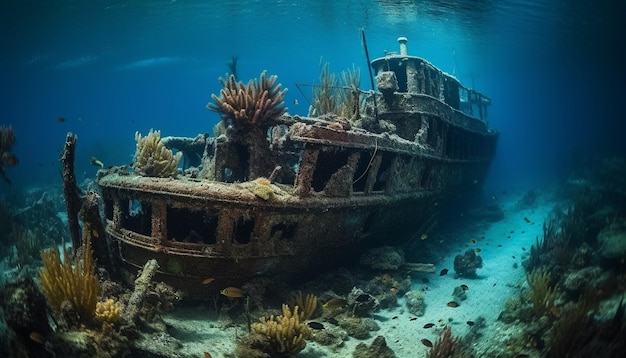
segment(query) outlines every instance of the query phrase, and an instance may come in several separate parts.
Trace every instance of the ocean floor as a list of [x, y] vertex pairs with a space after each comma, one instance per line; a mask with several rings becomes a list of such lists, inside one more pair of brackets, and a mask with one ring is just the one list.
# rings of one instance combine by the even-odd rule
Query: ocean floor
[[[464, 225], [454, 224], [454, 228], [448, 228], [443, 224], [428, 235], [423, 244], [431, 250], [429, 257], [438, 256], [435, 273], [412, 273], [411, 278], [411, 290], [423, 291], [425, 307], [424, 315], [419, 317], [408, 312], [405, 298], [399, 296], [396, 308], [378, 310], [373, 316], [380, 329], [371, 333], [369, 338], [361, 340], [349, 337], [338, 347], [330, 348], [311, 341], [297, 357], [352, 357], [354, 349], [359, 343], [371, 344], [375, 337], [382, 336], [398, 358], [425, 357], [429, 349], [423, 342], [423, 338], [435, 343], [446, 325], [451, 327], [453, 336], [463, 337], [469, 334], [479, 335], [478, 339], [473, 340], [475, 352], [501, 352], [507, 355], [524, 354], [534, 357], [531, 346], [528, 351], [518, 352], [511, 351], [512, 347], [507, 347], [507, 338], [516, 334], [514, 325], [505, 325], [497, 319], [511, 296], [519, 296], [521, 287], [526, 285], [525, 270], [522, 265], [537, 237], [541, 238], [543, 223], [553, 209], [551, 201], [538, 199], [532, 208], [520, 209], [518, 204], [524, 193], [491, 198], [504, 212], [504, 218], [496, 223], [460, 218]], [[193, 355], [207, 352], [213, 357], [223, 357], [234, 351], [236, 339], [247, 332], [246, 324], [234, 324], [230, 317], [218, 314], [210, 302], [193, 306], [179, 307], [165, 316], [171, 334], [182, 343], [180, 353]], [[476, 278], [459, 278], [453, 269], [455, 256], [468, 250], [479, 248], [484, 267], [478, 269]], [[461, 285], [467, 285], [466, 300], [460, 300], [453, 296], [454, 289]], [[458, 302], [459, 307], [448, 307], [450, 301]], [[441, 274], [442, 269], [449, 269], [446, 275]], [[429, 323], [435, 324], [429, 328], [424, 327]]]

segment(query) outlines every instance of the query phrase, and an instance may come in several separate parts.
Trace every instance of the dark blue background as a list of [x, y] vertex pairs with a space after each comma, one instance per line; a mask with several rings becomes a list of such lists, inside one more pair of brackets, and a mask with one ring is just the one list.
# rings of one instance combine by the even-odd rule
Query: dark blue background
[[[591, 1], [519, 0], [485, 1], [345, 1], [1, 1], [0, 6], [1, 43], [0, 124], [12, 124], [19, 139], [14, 151], [20, 158], [19, 166], [7, 170], [16, 187], [60, 184], [58, 158], [68, 130], [78, 135], [77, 170], [78, 180], [94, 176], [97, 168], [89, 165], [89, 156], [98, 156], [107, 166], [132, 162], [135, 130], [145, 134], [150, 128], [161, 129], [163, 135], [191, 135], [211, 131], [219, 116], [205, 109], [211, 94], [219, 91], [218, 77], [228, 71], [227, 64], [234, 54], [239, 57], [239, 78], [246, 81], [266, 69], [289, 89], [287, 103], [291, 114], [307, 114], [307, 99], [296, 88], [295, 83], [315, 83], [321, 62], [330, 61], [332, 71], [339, 72], [355, 65], [361, 68], [363, 89], [369, 89], [366, 63], [358, 29], [365, 27], [370, 54], [373, 58], [398, 48], [396, 37], [407, 36], [409, 54], [420, 56], [492, 98], [490, 125], [501, 132], [498, 153], [485, 191], [516, 190], [550, 183], [568, 171], [570, 166], [586, 158], [601, 158], [624, 152], [623, 102], [626, 59], [623, 54], [626, 7], [620, 0]], [[310, 99], [310, 89], [304, 87], [304, 95]], [[10, 189], [0, 182], [0, 192]], [[292, 105], [296, 97], [301, 105]]]

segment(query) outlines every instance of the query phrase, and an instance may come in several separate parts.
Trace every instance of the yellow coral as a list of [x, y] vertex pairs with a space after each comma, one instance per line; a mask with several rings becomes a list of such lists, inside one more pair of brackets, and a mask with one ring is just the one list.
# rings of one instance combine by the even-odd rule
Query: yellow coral
[[297, 307], [301, 310], [300, 315], [300, 320], [307, 320], [311, 318], [315, 312], [317, 308], [318, 300], [316, 295], [312, 294], [308, 294], [304, 297], [301, 291], [297, 291], [299, 292], [290, 300], [289, 305], [291, 307]]
[[266, 336], [270, 340], [271, 346], [274, 351], [268, 353], [295, 354], [306, 348], [306, 339], [311, 335], [307, 325], [301, 322], [301, 315], [298, 311], [298, 306], [295, 306], [292, 313], [288, 305], [284, 304], [282, 306], [283, 315], [275, 317], [272, 315], [268, 320], [264, 317], [260, 318], [260, 323], [256, 323], [252, 325], [254, 331]]
[[123, 307], [122, 304], [110, 298], [102, 302], [97, 302], [96, 307], [95, 314], [96, 318], [102, 321], [106, 322], [115, 323], [119, 321]]
[[178, 164], [182, 156], [182, 151], [175, 154], [162, 143], [159, 129], [156, 132], [151, 129], [147, 136], [143, 137], [138, 131], [135, 135], [136, 142], [136, 151], [134, 159], [133, 168], [139, 175], [153, 177], [175, 177], [178, 172]]
[[262, 126], [266, 125], [268, 120], [278, 117], [283, 114], [286, 110], [283, 99], [287, 89], [281, 90], [282, 84], [276, 84], [277, 76], [273, 76], [267, 77], [267, 71], [263, 71], [260, 76], [259, 80], [254, 79], [245, 84], [236, 81], [235, 77], [232, 75], [226, 80], [219, 78], [220, 82], [224, 87], [220, 92], [220, 96], [212, 95], [212, 98], [215, 103], [209, 103], [206, 107], [210, 110], [220, 112], [223, 119], [232, 120], [234, 125], [258, 125]]
[[558, 288], [555, 286], [550, 287], [550, 273], [542, 269], [535, 269], [529, 274], [527, 274], [527, 281], [532, 291], [530, 297], [533, 304], [533, 312], [537, 318], [549, 313], [555, 308], [555, 301], [558, 295]]
[[100, 286], [93, 259], [89, 237], [87, 237], [81, 249], [81, 259], [70, 260], [70, 254], [63, 243], [63, 262], [56, 244], [53, 249], [42, 251], [41, 255], [43, 263], [43, 268], [40, 273], [42, 289], [50, 305], [58, 312], [64, 302], [69, 302], [76, 313], [81, 323], [89, 323], [94, 317]]

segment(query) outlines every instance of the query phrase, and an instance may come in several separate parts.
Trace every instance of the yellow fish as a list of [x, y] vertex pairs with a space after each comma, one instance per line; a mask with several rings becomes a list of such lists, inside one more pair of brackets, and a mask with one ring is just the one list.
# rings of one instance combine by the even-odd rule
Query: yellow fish
[[343, 307], [347, 305], [348, 304], [347, 300], [340, 298], [332, 298], [324, 304], [323, 305], [324, 308], [331, 309], [335, 309]]
[[221, 290], [220, 293], [225, 296], [231, 298], [241, 298], [245, 297], [245, 294], [243, 290], [239, 288], [235, 287], [228, 287]]

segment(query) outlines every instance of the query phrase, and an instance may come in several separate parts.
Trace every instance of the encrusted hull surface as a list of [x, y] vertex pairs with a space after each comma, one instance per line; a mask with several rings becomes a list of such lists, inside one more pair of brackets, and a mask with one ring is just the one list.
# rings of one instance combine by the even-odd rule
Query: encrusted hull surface
[[[222, 133], [215, 137], [200, 135], [195, 138], [151, 138], [138, 154], [145, 168], [132, 171], [117, 167], [101, 171], [98, 181], [103, 195], [108, 234], [117, 246], [116, 255], [130, 272], [135, 272], [151, 259], [156, 259], [160, 266], [158, 278], [185, 292], [188, 296], [201, 298], [229, 286], [238, 286], [257, 277], [294, 277], [349, 263], [368, 247], [405, 243], [430, 228], [437, 214], [452, 196], [480, 190], [495, 152], [498, 133], [490, 130], [487, 124], [488, 98], [464, 86], [423, 59], [406, 55], [406, 48], [401, 48], [401, 53], [374, 60], [372, 64], [377, 73], [378, 93], [364, 93], [355, 88], [347, 98], [355, 98], [353, 112], [341, 118], [333, 114], [304, 117], [284, 115], [283, 93], [274, 76], [261, 75], [260, 81], [245, 85], [230, 77], [221, 93], [209, 107], [222, 115]], [[173, 178], [155, 178], [138, 175], [172, 176], [171, 171], [157, 169], [172, 167], [166, 155], [156, 159], [150, 156], [168, 154], [164, 146], [181, 152], [194, 163]]]

